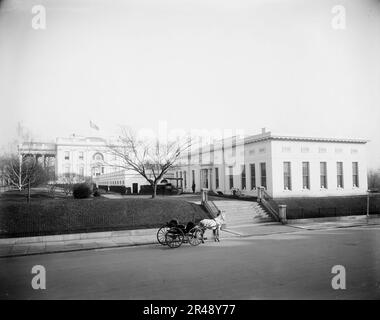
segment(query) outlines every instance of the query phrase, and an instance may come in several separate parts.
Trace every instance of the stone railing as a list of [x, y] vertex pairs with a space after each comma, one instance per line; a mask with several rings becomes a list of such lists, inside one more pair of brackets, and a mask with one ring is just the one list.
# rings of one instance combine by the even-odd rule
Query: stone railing
[[287, 219], [286, 218], [286, 205], [277, 204], [277, 203], [266, 191], [264, 187], [259, 187], [258, 190], [258, 197], [257, 201], [262, 204], [262, 205], [272, 216], [275, 220], [284, 224], [286, 224]]
[[205, 188], [201, 190], [201, 204], [206, 210], [213, 218], [216, 218], [220, 211], [217, 207], [213, 201], [209, 201], [208, 198], [208, 189]]

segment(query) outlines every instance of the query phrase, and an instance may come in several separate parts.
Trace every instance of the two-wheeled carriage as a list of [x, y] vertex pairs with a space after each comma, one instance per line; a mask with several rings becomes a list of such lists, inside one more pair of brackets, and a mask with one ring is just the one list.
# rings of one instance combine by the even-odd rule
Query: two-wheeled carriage
[[176, 248], [180, 247], [184, 243], [190, 243], [190, 245], [195, 246], [199, 245], [203, 240], [203, 230], [198, 226], [191, 222], [188, 222], [186, 226], [179, 224], [177, 220], [171, 220], [171, 221], [159, 228], [157, 232], [157, 239], [159, 243], [163, 245], [167, 245], [171, 248]]

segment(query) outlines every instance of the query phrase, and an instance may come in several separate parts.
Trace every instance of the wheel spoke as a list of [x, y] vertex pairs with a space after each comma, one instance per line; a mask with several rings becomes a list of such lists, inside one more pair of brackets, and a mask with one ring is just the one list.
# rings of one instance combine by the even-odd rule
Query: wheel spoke
[[183, 243], [184, 239], [184, 235], [181, 229], [175, 228], [170, 228], [166, 234], [166, 242], [170, 248], [176, 248], [180, 246]]
[[157, 239], [160, 244], [165, 245], [166, 245], [166, 234], [169, 229], [166, 225], [164, 226], [163, 226], [158, 230], [157, 235]]

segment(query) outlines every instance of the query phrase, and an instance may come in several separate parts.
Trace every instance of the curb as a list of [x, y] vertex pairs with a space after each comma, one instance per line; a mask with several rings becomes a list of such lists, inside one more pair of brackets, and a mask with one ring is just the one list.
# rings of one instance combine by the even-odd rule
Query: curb
[[380, 223], [372, 223], [370, 224], [361, 224], [345, 225], [341, 225], [343, 226], [336, 225], [328, 227], [329, 226], [325, 227], [321, 228], [322, 227], [317, 228], [305, 227], [297, 226], [293, 225], [292, 227], [297, 228], [303, 230], [315, 231], [320, 230], [336, 229], [349, 228], [357, 227], [370, 226], [375, 226], [380, 225]]
[[110, 239], [117, 238], [121, 236], [125, 237], [128, 236], [143, 236], [150, 235], [152, 231], [155, 233], [157, 229], [153, 228], [151, 229], [133, 229], [129, 230], [107, 231], [96, 232], [64, 234], [53, 235], [39, 236], [26, 237], [4, 238], [0, 238], [0, 245], [30, 244], [35, 243], [47, 243], [65, 241], [78, 241], [83, 240]]
[[40, 252], [30, 253], [3, 255], [0, 256], [0, 259], [5, 258], [19, 257], [28, 256], [42, 255], [49, 254], [64, 253], [68, 252], [85, 251], [107, 249], [115, 248], [130, 247], [144, 246], [145, 245], [158, 244], [158, 242], [147, 242], [143, 243], [125, 244], [110, 246], [91, 247], [87, 248], [72, 249], [64, 250], [54, 250], [46, 252]]

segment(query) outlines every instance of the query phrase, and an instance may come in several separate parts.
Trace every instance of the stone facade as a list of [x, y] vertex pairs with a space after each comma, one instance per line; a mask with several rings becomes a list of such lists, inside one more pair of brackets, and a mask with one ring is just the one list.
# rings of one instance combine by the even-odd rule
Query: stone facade
[[183, 156], [174, 174], [178, 177], [184, 177], [183, 186], [185, 191], [191, 192], [194, 182], [196, 191], [206, 188], [226, 194], [231, 194], [235, 190], [243, 194], [257, 196], [258, 187], [263, 186], [271, 196], [276, 198], [289, 197], [294, 197], [352, 195], [361, 195], [367, 192], [366, 140], [360, 140], [276, 136], [267, 131], [261, 134], [240, 139], [231, 143], [221, 142], [203, 147]]

